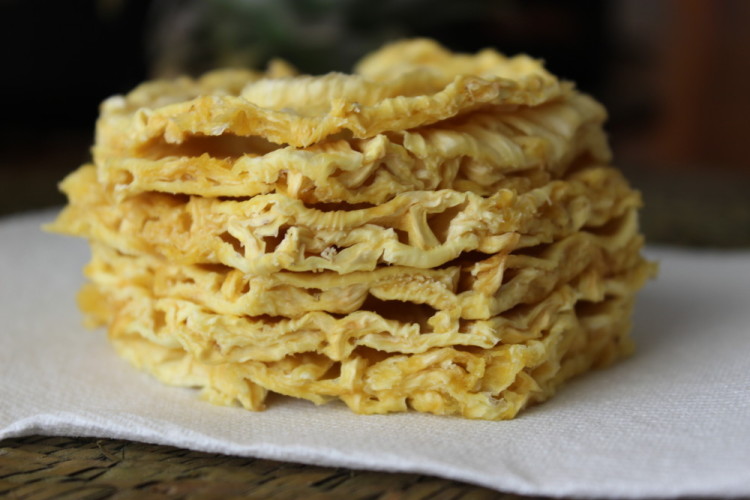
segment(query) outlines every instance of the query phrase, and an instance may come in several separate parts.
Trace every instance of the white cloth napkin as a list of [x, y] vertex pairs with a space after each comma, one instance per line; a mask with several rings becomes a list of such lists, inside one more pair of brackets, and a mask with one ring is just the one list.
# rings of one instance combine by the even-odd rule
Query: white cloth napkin
[[351, 468], [420, 472], [472, 482], [508, 492], [533, 495], [619, 497], [722, 496], [750, 496], [750, 252], [699, 252], [651, 248], [649, 254], [661, 261], [661, 276], [641, 293], [633, 334], [639, 346], [636, 355], [609, 369], [590, 373], [564, 386], [551, 401], [524, 411], [516, 420], [505, 422], [474, 421], [412, 413], [381, 416], [357, 416], [338, 403], [319, 407], [307, 402], [277, 397], [264, 413], [211, 405], [198, 399], [196, 391], [164, 386], [117, 358], [101, 331], [85, 331], [73, 300], [88, 253], [85, 242], [41, 232], [38, 226], [54, 216], [49, 212], [0, 220], [0, 438], [33, 434], [89, 436], [123, 438], [207, 451]]

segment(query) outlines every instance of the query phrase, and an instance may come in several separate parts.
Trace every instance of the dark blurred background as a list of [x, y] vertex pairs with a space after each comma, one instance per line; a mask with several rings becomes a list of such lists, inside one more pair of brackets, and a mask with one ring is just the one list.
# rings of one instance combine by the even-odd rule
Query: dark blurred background
[[64, 203], [55, 186], [64, 175], [88, 159], [99, 102], [110, 95], [126, 92], [144, 79], [191, 74], [222, 66], [263, 66], [272, 57], [282, 57], [305, 72], [347, 71], [361, 55], [394, 38], [431, 36], [453, 50], [472, 52], [490, 46], [508, 54], [525, 52], [545, 60], [551, 72], [573, 81], [603, 102], [610, 111], [609, 129], [618, 164], [643, 192], [646, 202], [642, 226], [652, 241], [699, 245], [742, 246], [750, 243], [750, 112], [750, 0], [611, 0], [607, 1], [401, 0], [172, 0], [140, 1], [112, 0], [55, 2], [0, 0], [0, 33], [3, 109], [0, 119], [0, 215]]

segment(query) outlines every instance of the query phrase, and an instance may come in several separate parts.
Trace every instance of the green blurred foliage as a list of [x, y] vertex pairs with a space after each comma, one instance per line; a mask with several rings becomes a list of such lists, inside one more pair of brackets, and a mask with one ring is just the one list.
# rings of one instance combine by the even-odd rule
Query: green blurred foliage
[[356, 60], [390, 40], [413, 36], [438, 36], [442, 39], [457, 35], [485, 20], [495, 18], [514, 7], [514, 1], [464, 0], [460, 2], [443, 2], [432, 0], [381, 0], [376, 2], [363, 0], [211, 0], [196, 2], [163, 0], [155, 3], [153, 14], [155, 22], [152, 32], [154, 66], [156, 74], [163, 76], [184, 72], [195, 74], [220, 66], [262, 67], [272, 58], [279, 57], [290, 61], [302, 71], [315, 74], [330, 71], [348, 71]]

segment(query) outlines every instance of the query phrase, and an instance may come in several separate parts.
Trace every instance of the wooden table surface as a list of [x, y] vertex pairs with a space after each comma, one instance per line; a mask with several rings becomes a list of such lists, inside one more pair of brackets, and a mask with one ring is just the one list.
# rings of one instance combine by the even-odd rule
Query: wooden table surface
[[253, 498], [260, 499], [306, 499], [419, 500], [423, 499], [444, 500], [474, 500], [527, 498], [504, 494], [474, 485], [419, 474], [358, 471], [198, 452], [172, 447], [109, 439], [32, 436], [0, 441], [0, 497], [31, 499], [171, 499]]

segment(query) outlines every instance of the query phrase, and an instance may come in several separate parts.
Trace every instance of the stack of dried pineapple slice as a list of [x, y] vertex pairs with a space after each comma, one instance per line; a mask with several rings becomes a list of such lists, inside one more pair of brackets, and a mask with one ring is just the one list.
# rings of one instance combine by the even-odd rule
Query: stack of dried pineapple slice
[[610, 164], [610, 152], [602, 126], [606, 112], [597, 102], [547, 73], [538, 61], [522, 56], [507, 58], [489, 49], [476, 55], [454, 55], [428, 39], [395, 43], [363, 59], [353, 75], [297, 76], [285, 63], [273, 63], [265, 74], [242, 71], [213, 72], [201, 78], [145, 83], [128, 95], [109, 98], [102, 107], [92, 165], [84, 165], [61, 184], [71, 201], [51, 228], [90, 239], [93, 256], [79, 300], [92, 325], [107, 324], [110, 338], [122, 356], [167, 383], [202, 387], [209, 401], [260, 410], [269, 391], [322, 403], [338, 398], [359, 414], [408, 410], [486, 419], [510, 419], [526, 405], [547, 399], [561, 382], [578, 373], [608, 364], [632, 350], [628, 335], [634, 295], [654, 270], [639, 254], [643, 241], [636, 223], [640, 197]]

